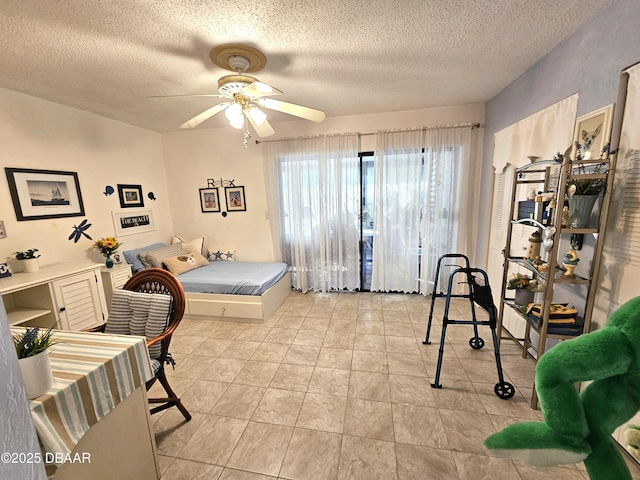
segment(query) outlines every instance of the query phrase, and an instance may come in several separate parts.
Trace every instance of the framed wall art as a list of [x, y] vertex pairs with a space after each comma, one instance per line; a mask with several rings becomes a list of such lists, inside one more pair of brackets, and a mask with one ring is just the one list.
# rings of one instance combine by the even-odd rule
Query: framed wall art
[[[610, 105], [581, 116], [576, 119], [576, 125], [574, 133], [574, 147], [576, 142], [582, 146], [582, 155], [584, 160], [603, 158], [608, 158], [608, 152], [603, 153], [603, 148], [609, 144], [612, 126], [613, 110], [613, 104]], [[572, 158], [576, 158], [574, 153]]]
[[233, 187], [225, 187], [225, 195], [226, 201], [227, 211], [231, 212], [234, 211], [246, 211], [246, 207], [244, 190], [244, 186], [235, 186]]
[[148, 209], [144, 209], [140, 210], [113, 211], [112, 213], [116, 236], [124, 236], [156, 230], [153, 219], [152, 210]]
[[220, 212], [221, 209], [219, 199], [218, 188], [200, 188], [199, 191], [201, 210], [203, 213], [216, 212]]
[[22, 221], [79, 216], [84, 216], [84, 209], [77, 172], [15, 168], [5, 168], [8, 183], [17, 220]]
[[141, 185], [131, 185], [117, 184], [120, 203], [121, 208], [127, 208], [144, 207], [144, 200], [142, 194], [142, 189]]

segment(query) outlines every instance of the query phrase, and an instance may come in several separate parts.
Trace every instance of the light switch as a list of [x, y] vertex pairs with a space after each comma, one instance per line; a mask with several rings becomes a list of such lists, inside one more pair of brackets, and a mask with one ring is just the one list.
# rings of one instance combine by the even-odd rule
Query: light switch
[[5, 228], [4, 221], [1, 221], [0, 219], [0, 239], [3, 239], [7, 237], [6, 231]]

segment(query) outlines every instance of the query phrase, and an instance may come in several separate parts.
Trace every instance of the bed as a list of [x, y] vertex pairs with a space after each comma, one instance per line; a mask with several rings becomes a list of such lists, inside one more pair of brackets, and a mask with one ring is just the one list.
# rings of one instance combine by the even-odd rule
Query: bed
[[[174, 273], [184, 288], [186, 298], [185, 315], [189, 317], [263, 323], [280, 307], [291, 291], [291, 279], [288, 265], [284, 263], [270, 262], [250, 262], [221, 260], [222, 256], [206, 255], [211, 259], [219, 258], [209, 262], [198, 250], [203, 248], [200, 243], [174, 241], [172, 245], [155, 244], [122, 253], [134, 271], [150, 267], [163, 267]], [[235, 254], [230, 250], [225, 258], [232, 259]]]

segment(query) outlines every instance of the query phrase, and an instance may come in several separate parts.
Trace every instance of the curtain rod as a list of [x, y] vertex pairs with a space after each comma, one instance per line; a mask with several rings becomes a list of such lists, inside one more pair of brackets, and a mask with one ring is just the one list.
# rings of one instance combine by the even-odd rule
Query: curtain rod
[[[408, 132], [413, 131], [424, 131], [438, 129], [472, 128], [470, 129], [480, 128], [484, 126], [479, 123], [463, 123], [465, 124], [431, 126], [425, 127], [404, 129], [392, 130], [393, 131], [404, 131]], [[284, 139], [264, 140], [255, 140], [256, 144], [276, 142], [292, 140], [292, 138], [282, 138]], [[379, 132], [369, 132], [365, 133], [355, 132], [356, 135], [361, 136], [366, 136], [375, 135]]]

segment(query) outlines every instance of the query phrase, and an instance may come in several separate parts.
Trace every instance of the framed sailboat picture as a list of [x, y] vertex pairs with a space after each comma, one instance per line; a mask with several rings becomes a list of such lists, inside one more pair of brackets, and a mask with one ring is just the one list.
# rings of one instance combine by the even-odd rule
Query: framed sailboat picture
[[16, 215], [18, 221], [38, 220], [42, 219], [81, 216], [85, 214], [77, 172], [12, 168], [5, 168], [9, 188]]

